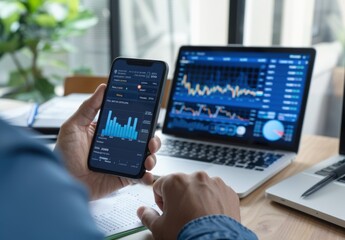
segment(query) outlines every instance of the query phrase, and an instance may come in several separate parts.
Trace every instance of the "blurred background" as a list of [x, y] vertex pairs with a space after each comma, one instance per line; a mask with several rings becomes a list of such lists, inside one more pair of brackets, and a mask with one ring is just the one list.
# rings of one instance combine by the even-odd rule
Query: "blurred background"
[[[339, 136], [341, 109], [344, 78], [345, 46], [345, 1], [341, 0], [212, 0], [86, 0], [75, 1], [81, 15], [65, 14], [62, 9], [75, 10], [70, 1], [57, 1], [58, 5], [52, 7], [42, 0], [17, 0], [25, 6], [31, 6], [26, 12], [20, 7], [20, 16], [33, 14], [36, 31], [38, 23], [37, 15], [45, 11], [44, 23], [49, 18], [49, 14], [54, 16], [56, 24], [48, 26], [50, 30], [63, 26], [69, 30], [74, 27], [72, 34], [58, 35], [65, 42], [58, 51], [48, 51], [41, 63], [47, 63], [49, 59], [53, 59], [55, 63], [42, 66], [41, 70], [53, 86], [53, 94], [63, 95], [62, 83], [65, 77], [76, 74], [103, 76], [108, 75], [112, 59], [118, 56], [161, 59], [167, 61], [170, 67], [170, 79], [173, 74], [176, 55], [181, 45], [217, 45], [238, 44], [248, 46], [273, 46], [313, 47], [318, 51], [310, 91], [303, 131], [307, 134], [315, 134], [329, 136]], [[23, 69], [31, 65], [33, 55], [24, 45], [10, 53], [0, 49], [0, 85], [3, 90], [1, 95], [6, 96], [8, 88], [13, 86], [10, 75], [19, 70], [13, 56], [21, 61]], [[13, 37], [18, 24], [13, 23], [6, 34], [6, 21], [12, 17], [13, 9], [7, 6], [6, 10], [1, 4], [17, 1], [0, 0], [0, 20], [4, 20], [0, 28], [0, 41], [6, 42]], [[40, 51], [46, 51], [50, 41], [57, 41], [53, 38], [38, 44]], [[38, 13], [32, 11], [34, 2]], [[19, 17], [18, 21], [21, 25], [23, 17]], [[57, 33], [49, 32], [50, 37]], [[66, 20], [61, 20], [64, 15]]]

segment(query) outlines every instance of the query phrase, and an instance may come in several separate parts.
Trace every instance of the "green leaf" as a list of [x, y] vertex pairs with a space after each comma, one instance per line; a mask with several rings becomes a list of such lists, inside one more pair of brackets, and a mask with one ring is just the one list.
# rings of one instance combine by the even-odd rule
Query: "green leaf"
[[[75, 51], [75, 47], [68, 42], [68, 37], [79, 35], [97, 23], [97, 18], [92, 12], [80, 7], [80, 0], [0, 0], [0, 58], [7, 53], [27, 52], [17, 61], [31, 62], [33, 56], [38, 56], [36, 69], [29, 68], [24, 70], [26, 75], [24, 77], [17, 71], [12, 72], [9, 77], [9, 85], [19, 87], [19, 90], [26, 90], [15, 97], [25, 100], [34, 99], [37, 101], [42, 101], [54, 95], [54, 85], [61, 84], [61, 77], [53, 76], [50, 74], [48, 78], [41, 70], [43, 66], [51, 66], [55, 69], [62, 68], [68, 71], [67, 66], [64, 61], [58, 60], [53, 54], [57, 53]], [[86, 66], [84, 69], [78, 69], [80, 73], [87, 74], [91, 72]], [[28, 75], [31, 86], [27, 86], [26, 77]], [[33, 80], [33, 74], [38, 78]]]
[[8, 86], [13, 86], [17, 87], [20, 86], [24, 86], [26, 82], [24, 78], [20, 72], [18, 71], [11, 71], [9, 75]]
[[56, 27], [57, 26], [57, 22], [55, 18], [53, 16], [46, 14], [39, 14], [34, 17], [34, 22], [41, 27], [52, 28]]
[[54, 90], [55, 88], [53, 84], [49, 82], [47, 78], [41, 78], [39, 79], [35, 79], [35, 83], [34, 86], [35, 90], [38, 90], [42, 95], [46, 100], [54, 95]]
[[5, 32], [5, 28], [3, 23], [2, 22], [1, 20], [0, 22], [0, 40], [4, 38], [3, 35], [4, 37]]
[[68, 8], [68, 19], [72, 19], [76, 17], [78, 15], [79, 11], [80, 4], [78, 3], [81, 1], [77, 0], [50, 0], [47, 2], [56, 3], [60, 3], [66, 5]]
[[72, 0], [68, 1], [70, 13], [69, 14], [69, 18], [72, 19], [76, 17], [78, 13], [79, 9], [79, 0]]
[[34, 101], [40, 103], [41, 103], [49, 99], [54, 96], [54, 85], [51, 83], [45, 78], [36, 79], [34, 80], [34, 84], [27, 88], [25, 86], [21, 81], [21, 77], [18, 72], [12, 72], [11, 75], [10, 86], [23, 86], [20, 90], [20, 91], [15, 93], [9, 96], [13, 98], [24, 101]]
[[45, 0], [27, 0], [28, 5], [30, 12], [36, 12], [42, 5], [44, 1]]
[[97, 24], [98, 20], [96, 16], [89, 12], [84, 12], [78, 16], [78, 18], [68, 24], [67, 26], [71, 29], [82, 31], [87, 29]]
[[24, 40], [24, 44], [26, 48], [27, 47], [29, 50], [34, 49], [36, 48], [40, 41], [40, 39], [32, 38], [28, 38]]
[[73, 53], [77, 51], [77, 48], [72, 44], [66, 41], [60, 41], [56, 43], [55, 43], [53, 47], [54, 52], [58, 52]]
[[21, 3], [17, 1], [18, 2], [2, 2], [4, 1], [0, 2], [0, 19], [5, 19], [9, 17], [14, 14], [20, 14], [26, 12], [26, 6]]
[[0, 41], [0, 54], [8, 53], [10, 52], [14, 52], [22, 48], [23, 46], [19, 35], [14, 35], [9, 39], [6, 40], [8, 41]]
[[46, 13], [54, 17], [56, 21], [61, 22], [67, 19], [69, 13], [68, 12], [68, 6], [64, 4], [60, 3], [51, 2], [47, 2], [44, 6], [44, 8], [46, 11]]
[[17, 25], [19, 25], [18, 21], [19, 19], [19, 14], [14, 14], [12, 15], [7, 18], [2, 19], [3, 25], [4, 23], [5, 33], [7, 33], [8, 34], [15, 31], [12, 26]]
[[1, 21], [3, 25], [5, 30], [5, 34], [9, 34], [11, 31], [13, 24], [19, 24], [18, 21], [20, 17], [20, 15], [26, 12], [26, 9], [24, 5], [19, 2], [0, 2], [0, 21]]

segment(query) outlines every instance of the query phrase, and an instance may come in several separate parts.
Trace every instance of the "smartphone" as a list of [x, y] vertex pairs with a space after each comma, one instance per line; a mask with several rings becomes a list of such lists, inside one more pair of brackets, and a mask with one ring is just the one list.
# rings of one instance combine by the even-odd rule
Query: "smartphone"
[[168, 66], [164, 61], [123, 58], [116, 58], [113, 62], [98, 119], [88, 158], [88, 166], [90, 170], [107, 173], [130, 178], [141, 178], [145, 172], [144, 161], [149, 154], [148, 143], [155, 131], [161, 103], [162, 95], [168, 71]]

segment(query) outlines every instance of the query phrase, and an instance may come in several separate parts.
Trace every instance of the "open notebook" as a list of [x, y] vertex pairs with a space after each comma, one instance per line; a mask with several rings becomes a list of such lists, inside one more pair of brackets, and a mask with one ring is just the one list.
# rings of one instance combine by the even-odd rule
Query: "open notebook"
[[[61, 97], [57, 96], [40, 105], [35, 113], [33, 121], [31, 127], [37, 131], [47, 134], [57, 134], [61, 126], [79, 107], [91, 94], [78, 94], [76, 93]], [[7, 121], [12, 125], [22, 127], [28, 127], [28, 121], [30, 117], [34, 104], [29, 103], [12, 109], [8, 109], [0, 112], [0, 117]]]
[[136, 214], [137, 209], [141, 206], [151, 206], [159, 212], [161, 212], [155, 203], [153, 194], [152, 187], [136, 184], [117, 191], [99, 200], [91, 201], [90, 206], [91, 213], [100, 231], [104, 233], [107, 238], [105, 239], [112, 239], [122, 237], [146, 229], [142, 224]]

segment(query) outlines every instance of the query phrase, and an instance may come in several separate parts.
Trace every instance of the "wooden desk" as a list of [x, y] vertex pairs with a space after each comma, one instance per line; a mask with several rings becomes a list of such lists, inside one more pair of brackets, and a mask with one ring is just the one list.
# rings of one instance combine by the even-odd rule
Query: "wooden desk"
[[338, 139], [318, 136], [303, 136], [298, 156], [293, 163], [264, 184], [259, 188], [247, 197], [241, 200], [241, 209], [242, 223], [253, 231], [258, 235], [259, 239], [271, 240], [298, 239], [309, 240], [320, 239], [324, 240], [331, 239], [345, 239], [345, 229], [290, 208], [270, 201], [265, 198], [265, 189], [277, 183], [281, 180], [297, 173], [321, 161], [334, 154], [338, 154]]
[[[295, 174], [323, 160], [332, 155], [337, 154], [338, 150], [338, 139], [318, 136], [303, 136], [299, 153], [295, 161], [289, 166], [265, 183], [255, 191], [241, 200], [241, 209], [242, 223], [256, 233], [260, 239], [271, 240], [299, 239], [308, 240], [320, 239], [324, 240], [333, 239], [331, 240], [345, 239], [345, 229], [287, 207], [270, 201], [265, 198], [265, 189], [277, 183], [287, 177]], [[146, 239], [152, 239], [150, 232], [147, 230], [122, 238], [127, 240]]]
[[[248, 196], [241, 200], [241, 211], [242, 223], [256, 233], [259, 239], [270, 240], [300, 239], [307, 240], [321, 239], [324, 240], [336, 240], [345, 239], [345, 229], [287, 207], [273, 202], [265, 198], [265, 189], [277, 183], [283, 179], [299, 172], [317, 163], [338, 152], [338, 139], [318, 136], [303, 136], [298, 156], [294, 162], [289, 166], [268, 181]], [[142, 232], [123, 238], [125, 239], [152, 239], [148, 230]]]

